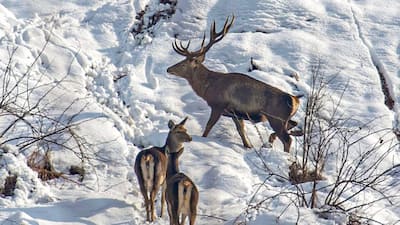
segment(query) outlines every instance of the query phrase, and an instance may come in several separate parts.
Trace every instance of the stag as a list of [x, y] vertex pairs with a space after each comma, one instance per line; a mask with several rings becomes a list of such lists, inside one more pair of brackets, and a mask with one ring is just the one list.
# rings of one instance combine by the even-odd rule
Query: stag
[[202, 137], [206, 137], [221, 116], [231, 117], [242, 140], [244, 146], [248, 148], [252, 147], [246, 135], [244, 125], [244, 120], [249, 120], [255, 123], [260, 122], [268, 121], [275, 133], [270, 136], [269, 141], [271, 144], [277, 136], [283, 143], [285, 152], [289, 152], [292, 140], [290, 136], [289, 130], [298, 124], [294, 121], [290, 120], [297, 110], [299, 106], [299, 98], [302, 96], [295, 96], [287, 93], [277, 88], [264, 83], [244, 74], [236, 73], [223, 73], [210, 70], [202, 64], [205, 59], [205, 55], [214, 44], [222, 40], [232, 26], [234, 19], [234, 15], [231, 19], [227, 18], [221, 32], [216, 32], [215, 27], [215, 20], [211, 25], [208, 45], [205, 45], [205, 39], [206, 35], [204, 34], [200, 49], [196, 51], [189, 51], [190, 41], [185, 46], [181, 41], [179, 45], [176, 40], [172, 44], [173, 50], [186, 58], [180, 62], [168, 68], [166, 72], [184, 78], [188, 81], [195, 93], [206, 101], [211, 108], [211, 113]]
[[168, 160], [167, 154], [177, 152], [183, 148], [183, 142], [190, 142], [192, 139], [185, 128], [184, 125], [187, 119], [187, 117], [176, 125], [171, 119], [168, 124], [170, 130], [168, 134], [166, 142], [163, 147], [153, 147], [139, 152], [136, 158], [134, 168], [144, 200], [146, 211], [147, 221], [152, 222], [155, 218], [155, 212], [154, 205], [156, 196], [162, 186], [161, 203], [161, 217], [163, 216], [165, 200], [166, 180], [168, 178], [167, 171]]

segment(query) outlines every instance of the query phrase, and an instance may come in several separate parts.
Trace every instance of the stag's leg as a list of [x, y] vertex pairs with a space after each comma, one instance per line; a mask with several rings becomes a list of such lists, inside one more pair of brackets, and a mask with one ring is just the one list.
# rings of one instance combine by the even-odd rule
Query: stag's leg
[[271, 126], [275, 132], [275, 134], [271, 134], [270, 138], [270, 142], [271, 140], [273, 141], [276, 136], [281, 140], [284, 146], [284, 150], [285, 152], [289, 152], [291, 144], [291, 138], [286, 128], [287, 127], [287, 123], [286, 121], [282, 121], [278, 119], [275, 119], [269, 118], [269, 122]]
[[289, 120], [287, 124], [287, 130], [290, 130], [298, 125], [299, 124], [295, 121], [291, 120]]
[[[289, 135], [290, 134], [292, 136], [302, 136], [304, 133], [302, 129], [298, 129], [293, 131], [290, 131]], [[287, 127], [289, 128], [287, 129], [288, 131], [297, 126], [298, 123], [292, 120], [289, 120], [288, 123]]]
[[244, 147], [248, 148], [252, 148], [254, 146], [252, 146], [247, 138], [245, 131], [244, 125], [244, 121], [243, 119], [239, 119], [235, 117], [232, 117], [233, 120], [236, 126], [237, 131], [238, 131], [243, 143]]
[[277, 135], [275, 132], [273, 133], [269, 136], [269, 143], [273, 144], [273, 143], [275, 140], [277, 136]]
[[202, 136], [205, 137], [207, 137], [208, 134], [217, 121], [218, 121], [222, 114], [222, 110], [213, 108], [211, 108], [211, 114], [206, 126], [206, 128]]
[[[299, 124], [295, 121], [291, 120], [289, 120], [287, 124], [287, 129], [288, 131], [297, 126]], [[297, 130], [295, 131], [293, 133], [293, 131], [289, 133], [290, 135], [295, 136], [301, 136], [303, 135], [303, 131], [301, 130], [297, 131]], [[272, 144], [275, 140], [277, 136], [277, 134], [276, 133], [272, 133], [269, 137], [269, 143], [271, 143]]]

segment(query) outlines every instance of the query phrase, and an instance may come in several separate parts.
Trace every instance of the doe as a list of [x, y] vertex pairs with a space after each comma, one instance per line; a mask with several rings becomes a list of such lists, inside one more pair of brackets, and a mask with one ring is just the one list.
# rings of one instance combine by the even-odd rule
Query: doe
[[170, 153], [169, 155], [167, 171], [167, 178], [166, 197], [170, 221], [170, 225], [184, 225], [187, 217], [189, 217], [189, 221], [190, 225], [194, 225], [196, 220], [197, 212], [197, 206], [199, 197], [199, 193], [197, 188], [193, 181], [186, 175], [179, 170], [179, 164], [178, 160], [183, 152], [183, 148], [178, 152]]
[[190, 142], [193, 138], [188, 134], [184, 125], [187, 119], [187, 117], [176, 125], [171, 119], [168, 124], [170, 129], [164, 147], [152, 147], [152, 148], [143, 150], [139, 152], [135, 160], [134, 169], [140, 186], [140, 190], [143, 196], [146, 210], [147, 221], [151, 222], [155, 220], [155, 212], [154, 205], [156, 196], [162, 186], [161, 203], [161, 212], [160, 216], [162, 217], [163, 215], [165, 200], [165, 194], [167, 170], [167, 154], [177, 152], [183, 148], [183, 142]]

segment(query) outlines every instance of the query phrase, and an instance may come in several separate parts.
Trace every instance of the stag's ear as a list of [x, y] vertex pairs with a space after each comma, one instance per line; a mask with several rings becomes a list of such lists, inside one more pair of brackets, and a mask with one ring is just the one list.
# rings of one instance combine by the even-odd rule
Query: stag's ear
[[173, 129], [171, 128], [175, 127], [175, 123], [171, 120], [169, 120], [168, 125], [169, 129]]
[[186, 122], [188, 118], [189, 117], [185, 117], [179, 124], [180, 125], [184, 125]]

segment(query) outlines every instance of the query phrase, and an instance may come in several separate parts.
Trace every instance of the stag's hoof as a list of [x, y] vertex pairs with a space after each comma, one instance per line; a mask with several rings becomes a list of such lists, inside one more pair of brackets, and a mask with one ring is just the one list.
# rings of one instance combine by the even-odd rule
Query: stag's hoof
[[297, 130], [293, 131], [290, 131], [289, 135], [290, 134], [292, 136], [303, 136], [304, 134], [303, 130]]
[[245, 148], [253, 148], [253, 146], [251, 145], [244, 145]]
[[266, 143], [263, 143], [262, 148], [272, 148], [273, 147], [272, 143], [268, 143], [270, 142]]

